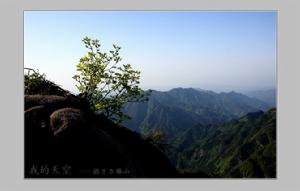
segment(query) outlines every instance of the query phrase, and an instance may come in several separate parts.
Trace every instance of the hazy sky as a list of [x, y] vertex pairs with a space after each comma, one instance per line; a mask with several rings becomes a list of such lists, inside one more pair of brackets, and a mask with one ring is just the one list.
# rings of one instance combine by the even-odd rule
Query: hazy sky
[[126, 11], [120, 12], [100, 11], [26, 11], [24, 22], [24, 66], [36, 69], [45, 74], [51, 80], [72, 92], [76, 92], [75, 81], [71, 78], [76, 72], [76, 66], [80, 58], [85, 55], [87, 51], [81, 40], [85, 36], [99, 39], [105, 51], [109, 50], [114, 43], [122, 47], [120, 53], [124, 64], [129, 63], [136, 69], [141, 70], [141, 87], [147, 89], [167, 90], [176, 87], [190, 87], [221, 91], [244, 91], [257, 89], [272, 88], [276, 87], [276, 12], [140, 12]]

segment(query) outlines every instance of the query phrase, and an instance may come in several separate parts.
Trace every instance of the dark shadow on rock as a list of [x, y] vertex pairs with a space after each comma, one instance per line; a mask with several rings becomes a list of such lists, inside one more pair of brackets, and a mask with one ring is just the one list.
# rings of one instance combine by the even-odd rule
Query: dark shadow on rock
[[67, 97], [52, 95], [30, 95], [25, 97], [25, 178], [95, 178], [97, 177], [110, 178], [116, 177], [121, 178], [131, 177], [144, 178], [151, 177], [155, 178], [166, 177], [171, 178], [180, 176], [176, 169], [172, 166], [165, 154], [150, 143], [144, 140], [136, 133], [124, 127], [120, 127], [106, 118], [100, 115], [96, 115], [88, 108], [88, 104], [75, 96]]

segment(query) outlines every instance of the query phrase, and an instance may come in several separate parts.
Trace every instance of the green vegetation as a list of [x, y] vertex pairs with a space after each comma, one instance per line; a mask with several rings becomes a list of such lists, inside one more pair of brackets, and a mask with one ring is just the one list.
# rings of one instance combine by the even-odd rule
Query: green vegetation
[[104, 115], [117, 123], [120, 123], [130, 117], [120, 110], [125, 103], [143, 101], [147, 100], [147, 94], [139, 87], [140, 71], [133, 70], [130, 64], [120, 64], [121, 58], [119, 55], [120, 46], [113, 45], [113, 50], [109, 51], [109, 53], [102, 52], [100, 49], [101, 45], [97, 39], [93, 40], [87, 37], [84, 37], [83, 42], [88, 51], [87, 55], [81, 58], [77, 68], [78, 73], [72, 77], [78, 82], [77, 88], [81, 93], [81, 97], [82, 97], [88, 100], [93, 110]]
[[[191, 136], [181, 137], [177, 144], [181, 147], [177, 151], [177, 156], [173, 158], [174, 162], [177, 166], [177, 168], [181, 168], [193, 170], [201, 170], [210, 175], [210, 176], [229, 177], [276, 177], [276, 109], [272, 109], [265, 113], [261, 112], [250, 113], [238, 120], [234, 120], [218, 127], [210, 128], [205, 135], [198, 134], [199, 136], [196, 142], [192, 143], [186, 141]], [[185, 133], [185, 135], [189, 135], [189, 133]]]
[[153, 145], [161, 151], [165, 153], [169, 151], [171, 145], [168, 144], [167, 141], [165, 133], [160, 129], [152, 129], [152, 130], [145, 132], [142, 134], [142, 138]]
[[52, 82], [47, 79], [45, 74], [42, 74], [38, 71], [33, 70], [35, 69], [29, 68], [24, 68], [25, 72], [26, 71], [24, 75], [24, 90], [26, 95], [38, 94], [47, 95], [63, 95], [68, 92], [64, 90]]
[[48, 82], [46, 79], [46, 78], [45, 74], [40, 74], [37, 70], [37, 73], [34, 69], [28, 68], [24, 68], [28, 71], [26, 72], [28, 73], [24, 74], [24, 82], [25, 88], [24, 86], [25, 94], [32, 94], [37, 92], [41, 90], [41, 87], [45, 86]]

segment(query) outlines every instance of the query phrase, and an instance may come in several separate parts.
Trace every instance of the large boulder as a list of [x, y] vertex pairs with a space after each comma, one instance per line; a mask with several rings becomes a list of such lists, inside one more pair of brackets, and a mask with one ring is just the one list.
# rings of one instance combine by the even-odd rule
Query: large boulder
[[63, 108], [57, 110], [50, 115], [50, 125], [52, 130], [55, 137], [58, 137], [66, 135], [70, 135], [73, 133], [78, 132], [81, 128], [86, 128], [87, 124], [86, 117], [84, 113], [78, 109], [72, 108]]

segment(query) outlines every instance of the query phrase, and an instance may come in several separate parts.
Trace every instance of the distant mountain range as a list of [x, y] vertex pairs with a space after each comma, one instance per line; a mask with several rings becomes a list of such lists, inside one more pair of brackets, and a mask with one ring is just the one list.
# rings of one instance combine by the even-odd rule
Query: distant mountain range
[[189, 88], [176, 88], [165, 92], [157, 91], [153, 91], [148, 102], [125, 104], [124, 111], [133, 118], [123, 124], [123, 125], [143, 135], [147, 135], [158, 130], [165, 135], [165, 142], [168, 147], [166, 153], [173, 164], [180, 171], [184, 173], [205, 174], [211, 177], [276, 177], [276, 120], [275, 97], [273, 96], [274, 91], [259, 92], [259, 91], [251, 93], [252, 97], [232, 91], [227, 93], [217, 93], [205, 90]]
[[244, 94], [248, 96], [249, 97], [251, 97], [256, 98], [266, 103], [272, 107], [276, 107], [276, 89], [269, 89], [267, 90], [261, 90], [251, 91]]
[[140, 133], [146, 133], [154, 129], [160, 129], [169, 137], [175, 137], [177, 133], [190, 128], [198, 124], [205, 125], [212, 125], [221, 124], [232, 119], [238, 118], [248, 113], [260, 110], [265, 111], [270, 108], [270, 105], [256, 98], [251, 98], [247, 96], [233, 91], [228, 93], [216, 93], [212, 91], [201, 90], [190, 88], [176, 88], [166, 92], [156, 91], [152, 91], [149, 101], [141, 103], [130, 103], [125, 105], [124, 110], [132, 119], [125, 122], [123, 125], [131, 129]]

